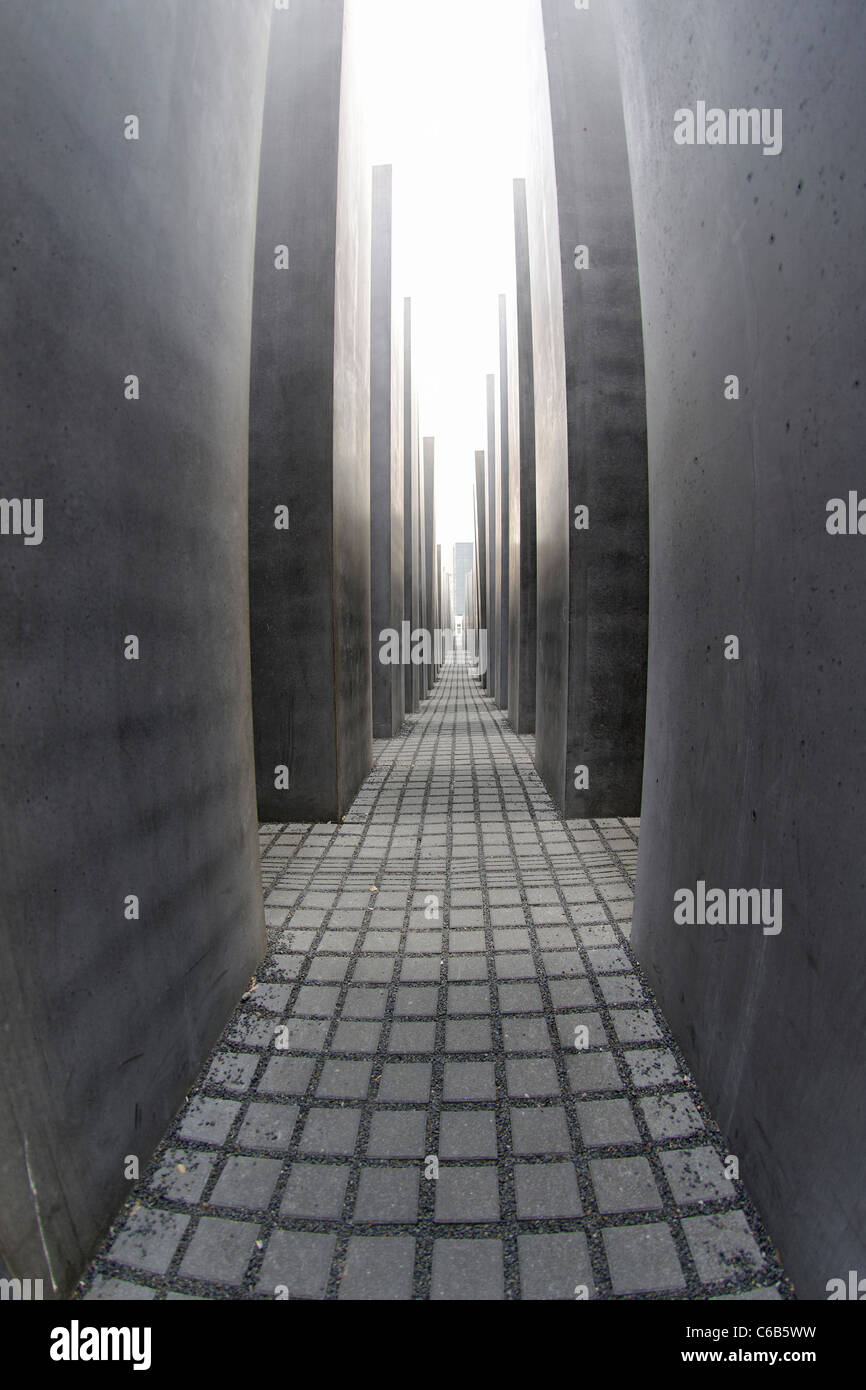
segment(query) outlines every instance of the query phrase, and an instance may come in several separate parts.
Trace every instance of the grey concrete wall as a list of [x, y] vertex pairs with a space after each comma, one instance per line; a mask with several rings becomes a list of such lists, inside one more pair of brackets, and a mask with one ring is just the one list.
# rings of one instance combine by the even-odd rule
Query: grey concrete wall
[[[426, 498], [424, 452], [424, 445], [419, 430], [417, 413], [415, 425], [418, 513], [419, 626], [426, 632], [430, 627], [430, 617], [428, 605], [428, 583]], [[431, 675], [429, 666], [425, 661], [419, 667], [420, 692], [422, 700], [428, 698], [431, 682]]]
[[515, 286], [511, 299], [512, 310], [508, 319], [508, 400], [510, 552], [509, 587], [508, 709], [510, 721], [518, 733], [531, 733], [535, 730], [537, 593], [536, 582], [535, 419], [531, 289], [529, 259], [529, 235], [525, 179], [514, 180]]
[[495, 700], [498, 692], [499, 608], [499, 528], [497, 522], [497, 499], [496, 486], [497, 464], [497, 414], [496, 375], [491, 373], [486, 376], [486, 456], [485, 489], [487, 592], [488, 665], [484, 680], [487, 693]]
[[478, 602], [478, 614], [480, 630], [487, 630], [487, 534], [486, 511], [486, 455], [483, 450], [475, 452], [475, 526], [476, 582]]
[[426, 436], [423, 441], [423, 486], [424, 514], [424, 571], [425, 593], [425, 626], [430, 633], [431, 647], [431, 661], [426, 665], [428, 692], [432, 687], [436, 673], [434, 662], [435, 655], [433, 638], [438, 619], [437, 600], [435, 523], [435, 439]]
[[[355, 0], [294, 0], [289, 11], [276, 12], [270, 53], [261, 163], [255, 279], [250, 437], [250, 561], [253, 708], [259, 815], [270, 821], [334, 820], [345, 813], [372, 761], [370, 605], [370, 248], [371, 188], [354, 54], [357, 17]], [[275, 529], [275, 507], [289, 506], [290, 530]], [[289, 269], [275, 269], [274, 247], [288, 247]], [[278, 786], [278, 768], [288, 768], [288, 786]]]
[[405, 708], [404, 671], [401, 665], [382, 663], [380, 634], [385, 630], [401, 632], [404, 598], [404, 573], [402, 315], [396, 321], [392, 282], [392, 167], [382, 165], [373, 170], [372, 217], [370, 415], [370, 486], [372, 650], [372, 710], [374, 738], [393, 737], [402, 726]]
[[0, 1263], [16, 1277], [43, 1279], [45, 1296], [66, 1295], [131, 1188], [123, 1173], [130, 1154], [144, 1167], [255, 969], [264, 947], [252, 766], [246, 549], [249, 352], [257, 173], [271, 4], [230, 0], [92, 0], [87, 6], [9, 0], [0, 11], [0, 102], [4, 316], [2, 427], [4, 499], [41, 499], [43, 538], [0, 535], [0, 762], [0, 1111]]
[[[866, 403], [863, 381], [863, 130], [866, 123], [866, 10], [853, 0], [814, 5], [797, 0], [692, 4], [687, 25], [659, 0], [616, 3], [645, 310], [652, 522], [652, 585], [647, 750], [634, 944], [802, 1298], [825, 1298], [827, 1280], [866, 1270], [864, 1051], [863, 837], [866, 742], [862, 736], [863, 632], [866, 619], [866, 537], [827, 534], [827, 502], [862, 488]], [[677, 146], [673, 114], [698, 102], [783, 110], [781, 154], [765, 156], [759, 146]], [[676, 925], [673, 893], [701, 879], [709, 886], [781, 889], [782, 931], [768, 936], [760, 927]], [[725, 660], [722, 647], [731, 634], [740, 638], [740, 660]], [[740, 400], [725, 400], [724, 381], [739, 376]]]
[[[418, 452], [418, 396], [413, 370], [412, 321], [411, 299], [404, 300], [403, 371], [403, 441], [404, 511], [404, 621], [410, 621], [412, 633], [421, 626], [420, 537], [420, 519]], [[421, 674], [418, 665], [410, 663], [404, 667], [405, 713], [418, 712], [421, 696]]]
[[509, 466], [510, 450], [509, 427], [509, 404], [508, 309], [507, 296], [503, 293], [499, 298], [499, 370], [498, 374], [499, 446], [497, 457], [496, 481], [497, 525], [498, 530], [497, 565], [498, 620], [497, 633], [497, 702], [501, 709], [508, 709], [509, 682], [510, 594], [510, 485]]
[[[630, 182], [614, 39], [604, 3], [579, 11], [570, 0], [542, 0], [546, 69], [538, 32], [527, 52], [533, 75], [533, 128], [527, 169], [536, 415], [538, 632], [537, 649], [536, 764], [556, 804], [567, 816], [636, 815], [640, 809], [646, 682], [648, 563], [647, 455], [641, 318]], [[576, 506], [589, 507], [589, 529], [574, 529]], [[589, 269], [576, 268], [575, 247], [588, 246]], [[578, 788], [574, 774], [579, 767], [588, 770], [588, 787]]]

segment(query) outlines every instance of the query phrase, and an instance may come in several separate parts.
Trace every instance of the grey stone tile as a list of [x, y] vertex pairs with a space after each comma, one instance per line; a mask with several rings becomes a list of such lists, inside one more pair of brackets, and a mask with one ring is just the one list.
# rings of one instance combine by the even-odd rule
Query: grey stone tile
[[685, 1280], [670, 1230], [664, 1222], [608, 1228], [603, 1231], [603, 1240], [614, 1294], [675, 1291], [685, 1288]]
[[278, 1095], [303, 1096], [311, 1079], [315, 1065], [315, 1059], [311, 1057], [280, 1056], [270, 1058], [257, 1090], [262, 1093]]
[[533, 1053], [550, 1054], [553, 1047], [546, 1018], [525, 1018], [517, 1015], [503, 1018], [502, 1031], [506, 1053]]
[[514, 1153], [519, 1156], [569, 1154], [572, 1150], [565, 1111], [561, 1106], [532, 1106], [511, 1109], [511, 1123]]
[[216, 1055], [209, 1069], [206, 1080], [206, 1086], [230, 1091], [241, 1094], [247, 1091], [260, 1060], [256, 1053], [238, 1053], [224, 1052]]
[[371, 987], [364, 988], [352, 985], [348, 990], [341, 1015], [342, 1020], [350, 1021], [357, 1020], [380, 1020], [384, 1018], [388, 995], [387, 989]]
[[126, 1280], [108, 1279], [100, 1276], [94, 1282], [91, 1288], [84, 1297], [83, 1301], [150, 1301], [156, 1297], [156, 1291], [146, 1286], [135, 1284]]
[[415, 1254], [415, 1240], [409, 1236], [373, 1237], [353, 1236], [350, 1240], [338, 1296], [342, 1300], [360, 1300], [380, 1301], [409, 1300], [412, 1292]]
[[491, 1025], [487, 1019], [449, 1019], [446, 1024], [445, 1053], [482, 1053], [490, 1051], [492, 1047]]
[[532, 1219], [562, 1219], [580, 1216], [582, 1212], [575, 1169], [571, 1162], [546, 1162], [530, 1164], [515, 1164], [515, 1182], [518, 1219]]
[[149, 1184], [149, 1189], [157, 1195], [173, 1201], [184, 1202], [193, 1205], [199, 1202], [214, 1166], [214, 1155], [183, 1149], [169, 1149], [165, 1153]]
[[342, 1214], [347, 1183], [350, 1170], [348, 1165], [298, 1162], [292, 1166], [280, 1206], [280, 1218], [332, 1221], [339, 1220]]
[[493, 1110], [457, 1111], [443, 1111], [440, 1120], [440, 1136], [438, 1153], [439, 1159], [493, 1159], [497, 1157], [497, 1144], [495, 1118]]
[[397, 990], [395, 1006], [395, 1013], [396, 1017], [413, 1018], [427, 1018], [435, 1016], [438, 1004], [438, 988], [433, 986], [408, 986], [402, 985]]
[[497, 1172], [495, 1168], [474, 1168], [463, 1166], [441, 1166], [436, 1184], [435, 1205], [435, 1221], [442, 1223], [461, 1224], [498, 1222], [500, 1213]]
[[457, 984], [449, 986], [447, 996], [447, 1011], [450, 1016], [455, 1017], [466, 1015], [486, 1015], [490, 1013], [490, 991], [488, 985]]
[[663, 1202], [648, 1161], [643, 1156], [591, 1160], [590, 1172], [600, 1212], [605, 1214], [662, 1209]]
[[273, 1232], [268, 1243], [257, 1288], [260, 1293], [268, 1293], [275, 1297], [285, 1296], [284, 1289], [289, 1298], [322, 1298], [325, 1294], [336, 1241], [334, 1235], [306, 1232], [289, 1232], [277, 1230]]
[[496, 1085], [494, 1065], [492, 1061], [474, 1062], [458, 1062], [450, 1061], [445, 1064], [444, 1074], [443, 1097], [444, 1101], [491, 1101], [496, 1099]]
[[674, 1083], [682, 1080], [674, 1055], [666, 1049], [646, 1049], [644, 1050], [627, 1050], [624, 1055], [636, 1087], [645, 1088]]
[[372, 1060], [360, 1061], [352, 1061], [341, 1059], [332, 1059], [325, 1062], [316, 1092], [317, 1096], [322, 1099], [359, 1100], [365, 1098], [369, 1090], [372, 1067]]
[[451, 1239], [434, 1241], [430, 1299], [453, 1301], [491, 1301], [504, 1299], [504, 1266], [502, 1242], [494, 1239]]
[[554, 1097], [560, 1094], [559, 1082], [554, 1062], [548, 1058], [536, 1058], [524, 1059], [512, 1058], [506, 1062], [506, 1071], [509, 1095], [513, 1098], [531, 1098]]
[[587, 1300], [595, 1297], [595, 1287], [586, 1237], [580, 1232], [557, 1234], [523, 1234], [518, 1237], [521, 1297], [526, 1300], [575, 1300], [577, 1290], [585, 1289]]
[[704, 1123], [690, 1096], [684, 1092], [678, 1092], [656, 1097], [652, 1096], [644, 1098], [639, 1102], [652, 1137], [657, 1141], [686, 1137], [703, 1129]]
[[184, 1140], [219, 1146], [224, 1143], [240, 1109], [240, 1103], [230, 1100], [206, 1097], [198, 1095], [190, 1103], [179, 1128], [179, 1137]]
[[605, 1050], [596, 1052], [576, 1053], [565, 1060], [572, 1089], [577, 1094], [592, 1092], [620, 1090], [623, 1084], [613, 1055]]
[[256, 1157], [235, 1156], [228, 1159], [210, 1198], [210, 1206], [252, 1211], [265, 1211], [269, 1205], [282, 1169], [282, 1163], [278, 1160]]
[[586, 1148], [600, 1148], [640, 1143], [640, 1136], [629, 1101], [624, 1099], [578, 1102], [576, 1109], [582, 1138]]
[[254, 1102], [249, 1105], [238, 1136], [238, 1147], [245, 1149], [258, 1149], [281, 1152], [288, 1150], [298, 1113], [298, 1106], [275, 1103]]
[[198, 1224], [180, 1265], [180, 1276], [218, 1284], [238, 1285], [242, 1283], [246, 1269], [252, 1256], [259, 1230], [258, 1224], [213, 1217], [202, 1217]]
[[503, 1014], [540, 1013], [544, 1010], [540, 988], [534, 981], [523, 983], [503, 983], [498, 986], [498, 994], [500, 1010]]
[[130, 1215], [108, 1251], [109, 1257], [117, 1263], [154, 1274], [165, 1274], [190, 1220], [189, 1216], [142, 1207]]
[[356, 1108], [341, 1107], [337, 1108], [312, 1108], [308, 1114], [300, 1140], [299, 1148], [302, 1153], [342, 1156], [354, 1153], [360, 1122], [361, 1111]]
[[354, 1222], [385, 1224], [395, 1223], [410, 1224], [417, 1220], [419, 1196], [419, 1167], [390, 1166], [386, 1167], [362, 1167], [353, 1217]]
[[714, 1215], [685, 1217], [682, 1222], [682, 1227], [702, 1282], [711, 1283], [737, 1277], [744, 1278], [756, 1275], [764, 1267], [764, 1258], [754, 1238], [744, 1213], [737, 1210]]
[[427, 1116], [424, 1110], [392, 1111], [380, 1108], [374, 1112], [371, 1122], [367, 1152], [371, 1158], [423, 1158], [426, 1154], [426, 1134]]
[[660, 1159], [674, 1198], [678, 1205], [685, 1206], [699, 1202], [732, 1199], [737, 1193], [732, 1181], [726, 1178], [723, 1163], [714, 1149], [709, 1146], [660, 1153]]
[[378, 1101], [383, 1102], [427, 1103], [429, 1099], [432, 1074], [432, 1064], [428, 1062], [388, 1062], [384, 1064], [378, 1094]]
[[651, 1010], [632, 1008], [614, 1008], [611, 1012], [611, 1020], [618, 1039], [623, 1044], [658, 1042], [662, 1037], [662, 1033]]

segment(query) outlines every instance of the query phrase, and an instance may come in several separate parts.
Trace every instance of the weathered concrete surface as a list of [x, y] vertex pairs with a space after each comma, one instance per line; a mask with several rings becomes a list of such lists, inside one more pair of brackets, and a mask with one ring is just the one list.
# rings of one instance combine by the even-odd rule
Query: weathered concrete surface
[[466, 578], [474, 567], [475, 553], [474, 542], [468, 541], [454, 543], [454, 616], [465, 616], [465, 584]]
[[[429, 607], [427, 535], [427, 498], [425, 480], [425, 445], [419, 436], [416, 456], [418, 476], [418, 505], [419, 515], [418, 528], [420, 611], [420, 627], [425, 631], [429, 631], [431, 625]], [[432, 682], [432, 676], [429, 664], [423, 661], [419, 667], [420, 687], [421, 699], [427, 699]]]
[[4, 130], [1, 215], [3, 255], [3, 498], [42, 499], [43, 538], [37, 546], [12, 533], [0, 536], [0, 894], [0, 1261], [15, 1277], [43, 1279], [46, 1298], [67, 1293], [130, 1188], [123, 1171], [129, 1154], [145, 1165], [257, 965], [264, 948], [252, 767], [246, 549], [249, 358], [257, 172], [271, 4], [228, 0], [92, 0], [87, 6], [9, 1], [0, 9], [0, 126]]
[[[412, 321], [411, 300], [407, 298], [404, 303], [403, 374], [403, 439], [404, 513], [404, 621], [411, 621], [413, 633], [421, 626], [420, 534], [420, 513], [418, 451], [418, 394], [413, 372]], [[421, 696], [421, 675], [419, 666], [409, 662], [404, 668], [405, 698], [405, 713], [418, 712]]]
[[[256, 259], [250, 437], [250, 554], [253, 705], [259, 816], [270, 821], [331, 820], [345, 813], [372, 759], [370, 600], [370, 174], [354, 52], [358, 17], [357, 0], [296, 0], [273, 24], [262, 149]], [[290, 530], [275, 529], [275, 507], [289, 507]], [[275, 269], [275, 246], [288, 247], [289, 269]]]
[[509, 588], [508, 711], [513, 728], [520, 734], [534, 732], [536, 696], [536, 631], [537, 623], [535, 457], [535, 418], [531, 291], [525, 179], [514, 180], [515, 266], [515, 287], [508, 324], [508, 401], [510, 549]]
[[[863, 130], [866, 123], [866, 10], [853, 0], [817, 6], [798, 0], [692, 4], [687, 24], [659, 0], [617, 0], [645, 316], [651, 493], [652, 583], [647, 753], [634, 943], [802, 1297], [825, 1299], [827, 1280], [866, 1270], [864, 1043], [863, 837], [866, 760], [861, 691], [865, 671], [866, 537], [828, 535], [826, 503], [862, 486], [866, 407], [863, 383]], [[699, 101], [783, 111], [783, 152], [765, 157], [760, 147], [687, 147], [673, 143], [674, 113]], [[676, 926], [673, 893], [700, 879], [710, 886], [779, 888], [783, 894], [782, 931], [765, 936], [760, 926]], [[723, 643], [729, 634], [740, 637], [740, 661], [724, 660]], [[724, 378], [739, 375], [740, 400], [725, 400]]]
[[498, 661], [499, 601], [498, 576], [499, 530], [497, 522], [497, 501], [496, 486], [497, 464], [497, 420], [496, 375], [491, 373], [486, 376], [486, 412], [487, 434], [486, 447], [485, 500], [487, 555], [487, 589], [488, 665], [485, 677], [485, 688], [495, 701], [498, 691]]
[[395, 320], [392, 285], [392, 167], [380, 165], [373, 170], [372, 205], [370, 471], [371, 513], [372, 706], [374, 738], [393, 737], [402, 727], [405, 709], [404, 672], [402, 665], [382, 664], [380, 635], [385, 629], [401, 633], [404, 596], [404, 565], [402, 320]]
[[485, 451], [475, 451], [475, 525], [476, 583], [479, 631], [487, 631], [487, 534], [486, 511], [486, 458]]
[[[631, 194], [615, 47], [605, 6], [578, 11], [571, 0], [542, 0], [546, 62], [538, 27], [527, 47], [533, 85], [533, 126], [527, 174], [536, 414], [538, 632], [536, 729], [537, 767], [556, 804], [568, 817], [639, 814], [645, 710], [648, 566], [647, 458], [641, 319]], [[576, 246], [588, 247], [589, 269], [576, 268]], [[575, 528], [578, 507], [588, 507], [589, 529]]]
[[431, 648], [431, 661], [426, 665], [428, 689], [432, 688], [436, 675], [434, 645], [433, 639], [438, 622], [435, 523], [435, 439], [426, 436], [423, 441], [424, 552], [425, 600], [425, 625], [430, 634]]
[[499, 369], [498, 380], [499, 442], [496, 471], [497, 539], [497, 593], [498, 597], [497, 630], [497, 702], [500, 708], [507, 709], [509, 688], [510, 586], [510, 562], [509, 397], [508, 322], [507, 296], [503, 293], [499, 298]]

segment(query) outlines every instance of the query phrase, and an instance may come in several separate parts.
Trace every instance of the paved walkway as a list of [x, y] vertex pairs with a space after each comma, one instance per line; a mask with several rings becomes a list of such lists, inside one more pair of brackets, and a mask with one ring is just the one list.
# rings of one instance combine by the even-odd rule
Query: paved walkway
[[398, 738], [377, 745], [378, 761], [343, 825], [261, 827], [270, 954], [193, 1092], [80, 1288], [85, 1298], [190, 1298], [504, 1299], [789, 1297], [788, 1286], [742, 1188], [724, 1175], [725, 1146], [703, 1107], [627, 946], [639, 826], [632, 820], [561, 821], [532, 767], [531, 741], [518, 738], [464, 666], [447, 666], [428, 702]]

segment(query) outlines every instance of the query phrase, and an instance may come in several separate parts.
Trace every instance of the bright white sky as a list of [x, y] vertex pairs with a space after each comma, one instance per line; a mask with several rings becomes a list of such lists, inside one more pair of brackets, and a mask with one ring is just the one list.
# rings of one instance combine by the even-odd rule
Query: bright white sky
[[366, 75], [372, 163], [394, 165], [394, 285], [397, 296], [412, 296], [422, 432], [436, 437], [437, 527], [449, 569], [451, 543], [473, 538], [471, 502], [475, 450], [484, 447], [486, 435], [485, 377], [498, 369], [498, 296], [513, 284], [513, 179], [524, 173], [524, 71], [519, 37], [529, 0], [363, 0]]

